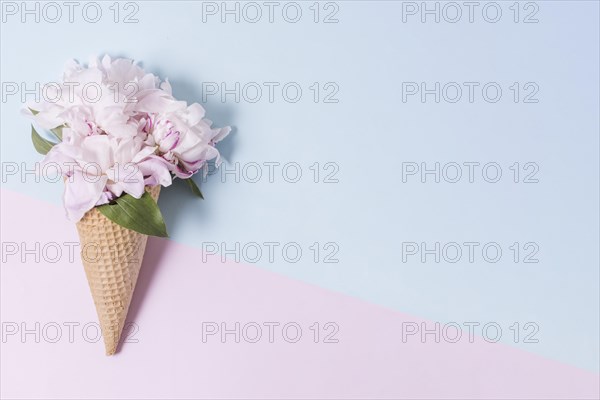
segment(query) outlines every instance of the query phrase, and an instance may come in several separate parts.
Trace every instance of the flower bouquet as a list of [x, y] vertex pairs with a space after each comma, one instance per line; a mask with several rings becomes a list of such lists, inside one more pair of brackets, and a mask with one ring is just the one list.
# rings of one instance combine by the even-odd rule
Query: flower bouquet
[[211, 160], [219, 165], [219, 153], [214, 145], [229, 133], [229, 128], [211, 128], [212, 122], [206, 119], [203, 107], [196, 103], [190, 105], [173, 97], [170, 84], [145, 71], [131, 60], [104, 58], [92, 59], [87, 66], [74, 61], [68, 62], [62, 82], [45, 85], [42, 100], [29, 104], [26, 112], [38, 126], [48, 130], [54, 140], [45, 139], [32, 127], [32, 139], [35, 149], [45, 156], [43, 163], [55, 165], [65, 181], [64, 204], [68, 218], [76, 224], [80, 239], [82, 261], [100, 322], [107, 355], [115, 354], [142, 262], [148, 235], [166, 237], [167, 231], [157, 201], [162, 186], [167, 187], [177, 178], [185, 180], [195, 195], [203, 196], [191, 177]]

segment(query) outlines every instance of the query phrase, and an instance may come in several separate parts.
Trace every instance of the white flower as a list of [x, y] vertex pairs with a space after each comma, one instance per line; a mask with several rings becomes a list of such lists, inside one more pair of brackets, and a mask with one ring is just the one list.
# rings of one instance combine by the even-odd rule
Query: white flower
[[64, 204], [70, 219], [77, 221], [94, 206], [108, 203], [126, 193], [137, 198], [142, 197], [146, 186], [170, 186], [173, 175], [182, 178], [189, 178], [211, 159], [219, 160], [219, 153], [214, 145], [229, 133], [230, 128], [212, 129], [210, 120], [204, 119], [204, 109], [197, 103], [188, 106], [186, 102], [174, 99], [169, 81], [162, 82], [154, 75], [146, 72], [131, 60], [105, 57], [100, 60], [92, 59], [87, 67], [73, 60], [68, 64], [61, 84], [48, 86], [45, 92], [47, 98], [40, 102], [28, 105], [34, 112], [29, 115], [42, 127], [48, 129], [62, 127], [63, 141], [55, 145], [46, 156], [45, 162], [54, 162], [58, 164], [66, 181]]
[[212, 121], [203, 118], [206, 113], [200, 104], [195, 103], [187, 107], [181, 107], [169, 112], [150, 115], [144, 130], [149, 134], [145, 144], [152, 146], [157, 146], [158, 154], [169, 163], [171, 171], [179, 178], [188, 178], [198, 171], [208, 160], [216, 159], [219, 163], [219, 151], [213, 146], [230, 132], [230, 127], [216, 129], [211, 128]]
[[139, 138], [121, 139], [105, 135], [96, 135], [88, 136], [78, 134], [67, 128], [63, 130], [63, 141], [52, 148], [43, 161], [58, 166], [65, 178], [65, 189], [64, 202], [69, 220], [78, 221], [92, 207], [110, 202], [126, 192], [136, 198], [140, 198], [144, 194], [145, 186], [149, 183], [167, 186], [171, 184], [171, 177], [168, 169], [162, 160], [151, 157], [154, 151], [152, 147], [145, 146]]

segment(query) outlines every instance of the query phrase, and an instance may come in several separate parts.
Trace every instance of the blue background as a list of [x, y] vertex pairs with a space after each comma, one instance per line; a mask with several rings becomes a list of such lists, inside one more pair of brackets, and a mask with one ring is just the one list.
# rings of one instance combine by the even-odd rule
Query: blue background
[[[599, 213], [599, 97], [599, 7], [596, 1], [540, 1], [537, 24], [514, 23], [510, 2], [500, 2], [503, 14], [498, 23], [487, 23], [478, 11], [472, 24], [464, 17], [457, 23], [420, 22], [418, 14], [402, 22], [402, 1], [338, 1], [337, 24], [313, 23], [312, 2], [299, 2], [304, 13], [299, 23], [288, 23], [276, 12], [274, 22], [235, 23], [231, 15], [224, 24], [217, 15], [202, 20], [202, 2], [138, 2], [137, 24], [114, 23], [108, 3], [101, 3], [104, 16], [97, 24], [88, 23], [76, 12], [74, 24], [63, 19], [57, 23], [20, 21], [19, 16], [8, 16], [1, 29], [1, 81], [33, 84], [59, 80], [65, 60], [107, 54], [137, 59], [148, 70], [171, 80], [176, 97], [202, 102], [202, 82], [242, 82], [298, 82], [304, 91], [298, 103], [285, 102], [278, 91], [272, 104], [264, 97], [255, 103], [208, 95], [204, 107], [217, 126], [232, 125], [235, 131], [220, 146], [228, 169], [254, 162], [295, 162], [301, 165], [303, 177], [297, 184], [284, 181], [279, 168], [272, 184], [265, 175], [256, 183], [213, 175], [201, 184], [206, 201], [195, 201], [181, 184], [164, 191], [160, 202], [172, 240], [201, 248], [203, 242], [299, 242], [307, 253], [298, 263], [258, 261], [257, 266], [432, 320], [497, 322], [503, 327], [532, 321], [539, 325], [538, 344], [514, 343], [506, 331], [503, 342], [596, 372], [599, 367]], [[402, 263], [401, 242], [467, 242], [500, 242], [505, 253], [498, 263], [475, 262], [423, 263], [415, 256]], [[417, 176], [402, 182], [402, 162], [468, 162], [499, 162], [504, 172], [499, 183], [488, 183], [478, 174], [474, 183], [421, 182]], [[483, 101], [479, 90], [474, 102], [421, 102], [417, 96], [402, 103], [402, 82], [499, 82], [504, 92], [497, 104]], [[31, 164], [41, 159], [31, 146], [29, 121], [18, 113], [22, 106], [20, 96], [10, 96], [1, 105], [1, 161]], [[62, 185], [10, 177], [1, 186], [60, 205]], [[539, 264], [514, 263], [508, 248], [514, 242], [537, 242]], [[315, 263], [307, 249], [314, 242], [339, 244], [338, 264]], [[514, 162], [539, 164], [538, 184], [513, 183], [509, 168]], [[309, 87], [315, 82], [336, 82], [338, 103], [314, 103]], [[313, 183], [311, 164], [333, 162], [339, 166], [338, 183]], [[511, 83], [536, 82], [538, 103], [512, 102]]]

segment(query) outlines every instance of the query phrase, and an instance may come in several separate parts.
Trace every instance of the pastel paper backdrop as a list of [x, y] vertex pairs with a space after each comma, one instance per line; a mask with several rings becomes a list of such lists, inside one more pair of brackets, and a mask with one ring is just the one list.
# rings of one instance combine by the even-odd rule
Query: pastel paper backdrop
[[[54, 343], [18, 334], [2, 336], [2, 397], [523, 397], [598, 398], [598, 2], [537, 1], [536, 23], [522, 23], [535, 10], [520, 3], [517, 24], [511, 2], [499, 2], [503, 14], [497, 23], [486, 22], [479, 7], [471, 24], [465, 14], [457, 24], [430, 15], [424, 24], [410, 3], [352, 1], [319, 4], [316, 24], [314, 2], [298, 2], [302, 15], [296, 24], [284, 20], [281, 3], [270, 24], [265, 6], [256, 24], [227, 13], [223, 24], [221, 3], [136, 1], [138, 23], [121, 22], [134, 9], [120, 2], [119, 22], [115, 24], [112, 3], [100, 3], [104, 16], [94, 25], [77, 14], [73, 23], [25, 20], [12, 14], [1, 25], [1, 79], [3, 84], [0, 125], [2, 155], [2, 243], [62, 243], [77, 240], [60, 207], [62, 184], [13, 175], [6, 170], [23, 162], [30, 168], [40, 159], [29, 141], [29, 121], [19, 115], [21, 94], [8, 95], [5, 84], [56, 81], [66, 60], [107, 53], [141, 60], [145, 68], [170, 79], [176, 97], [201, 102], [216, 125], [233, 124], [235, 131], [221, 146], [227, 171], [199, 179], [206, 201], [196, 200], [178, 184], [160, 196], [170, 241], [152, 240], [129, 320], [136, 323], [138, 343], [124, 343], [116, 359], [103, 359], [101, 342], [89, 343], [76, 335], [73, 344], [64, 337]], [[64, 258], [53, 264], [3, 250], [1, 316], [4, 326], [96, 321], [80, 263]], [[503, 329], [498, 343], [435, 341], [420, 334], [403, 341], [403, 329], [423, 322], [496, 324]], [[209, 323], [294, 322], [303, 328], [301, 341], [291, 344], [280, 338], [271, 344], [264, 335], [257, 344], [220, 333], [203, 338]], [[473, 264], [464, 256], [456, 263], [411, 254], [406, 244], [479, 242]], [[453, 162], [463, 166], [461, 179], [453, 184], [443, 174], [436, 184], [432, 175], [402, 175], [424, 161], [430, 169], [437, 161], [450, 174]], [[503, 174], [497, 183], [488, 183], [479, 172], [470, 184], [464, 163], [498, 163]], [[425, 81], [429, 89], [455, 81], [464, 90], [456, 104], [452, 84], [438, 104], [434, 94], [408, 96], [406, 91]], [[503, 258], [493, 264], [481, 256], [485, 243], [499, 243]], [[492, 81], [503, 89], [499, 102], [485, 101], [480, 89]], [[303, 253], [296, 263], [281, 251], [286, 244]], [[534, 343], [524, 340], [526, 322], [537, 328]], [[323, 343], [323, 336], [338, 326], [337, 343]], [[470, 103], [464, 82], [479, 83]], [[523, 263], [536, 245], [538, 263]], [[522, 182], [537, 167], [535, 184]], [[266, 243], [277, 243], [272, 261]], [[319, 343], [310, 327], [319, 321]], [[296, 103], [290, 100], [299, 86], [303, 90]], [[518, 263], [510, 246], [519, 242]], [[519, 337], [515, 344], [514, 323], [519, 322]]]

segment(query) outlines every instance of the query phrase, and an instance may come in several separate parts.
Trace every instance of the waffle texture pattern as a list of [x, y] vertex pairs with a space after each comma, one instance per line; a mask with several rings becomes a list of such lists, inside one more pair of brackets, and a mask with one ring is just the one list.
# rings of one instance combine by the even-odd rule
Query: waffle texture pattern
[[[127, 314], [141, 266], [148, 236], [125, 228], [108, 219], [94, 207], [76, 224], [80, 240], [82, 261], [98, 316], [107, 355], [115, 354], [126, 319]], [[156, 202], [159, 196], [161, 185], [146, 189]]]

